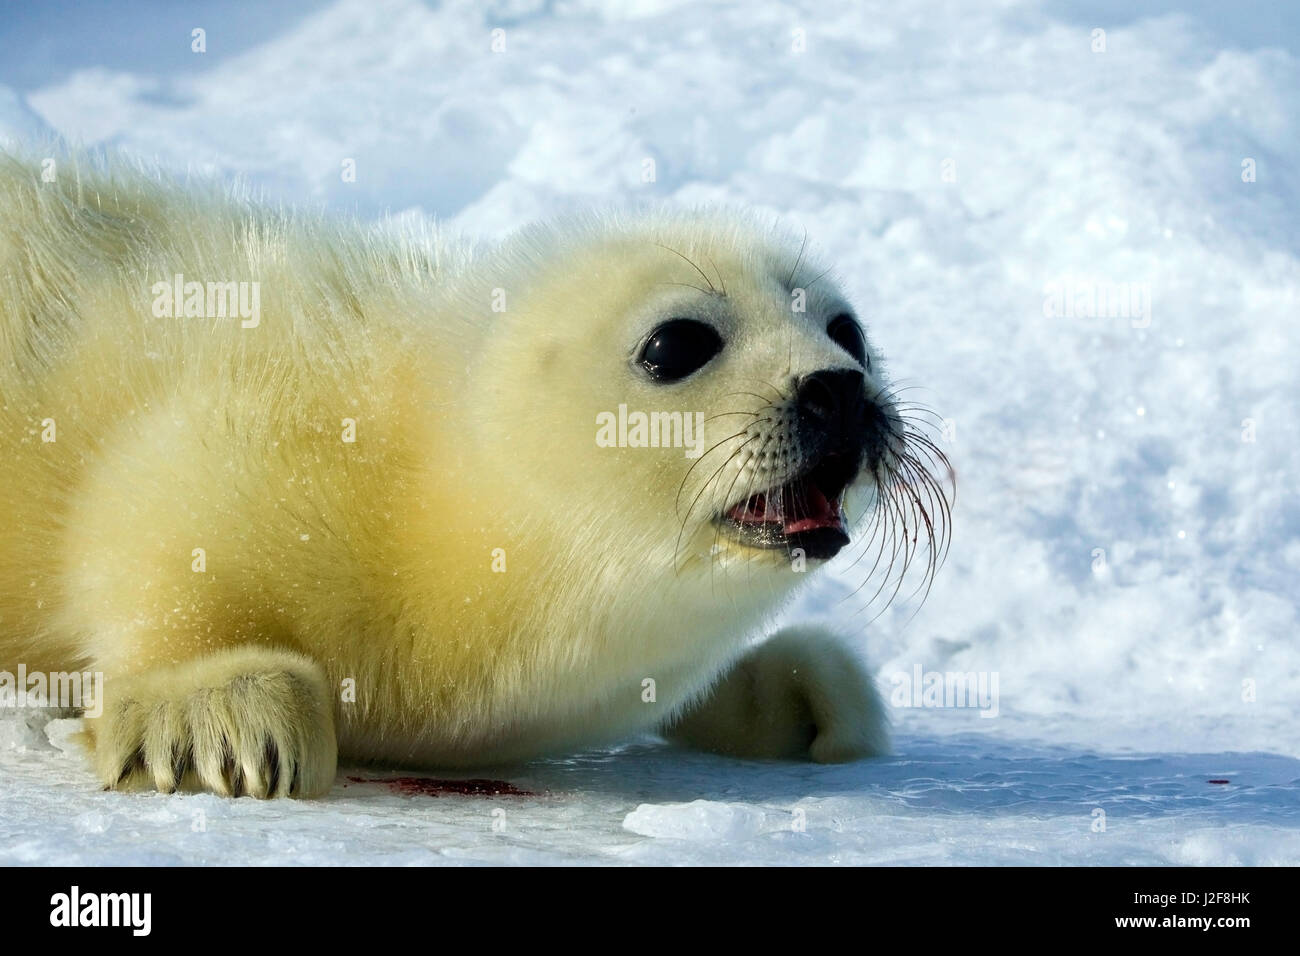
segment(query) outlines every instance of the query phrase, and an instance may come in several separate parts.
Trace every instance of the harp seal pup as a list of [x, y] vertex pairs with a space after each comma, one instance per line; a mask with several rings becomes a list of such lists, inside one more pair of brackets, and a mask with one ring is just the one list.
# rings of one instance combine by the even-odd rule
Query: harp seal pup
[[809, 574], [848, 544], [894, 459], [903, 426], [881, 378], [880, 358], [841, 292], [775, 227], [739, 214], [684, 212], [588, 216], [527, 229], [493, 247], [459, 245], [425, 233], [274, 210], [223, 188], [177, 182], [119, 161], [64, 160], [54, 183], [42, 181], [39, 163], [4, 155], [0, 172], [0, 666], [103, 672], [102, 715], [84, 722], [95, 770], [105, 788], [203, 789], [226, 795], [317, 796], [331, 789], [338, 761], [453, 768], [502, 764], [658, 729], [687, 744], [742, 756], [848, 761], [887, 749], [886, 718], [871, 679], [856, 655], [824, 627], [798, 627], [755, 641]]

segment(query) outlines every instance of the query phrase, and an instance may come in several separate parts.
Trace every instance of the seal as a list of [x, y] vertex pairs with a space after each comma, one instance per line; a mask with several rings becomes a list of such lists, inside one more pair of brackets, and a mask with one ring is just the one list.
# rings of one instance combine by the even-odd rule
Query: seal
[[686, 744], [742, 756], [852, 760], [887, 749], [886, 719], [869, 674], [854, 650], [825, 626], [799, 626], [756, 640], [817, 568], [844, 551], [861, 572], [904, 568], [928, 546], [927, 580], [946, 541], [948, 501], [938, 476], [943, 454], [923, 435], [916, 407], [891, 390], [864, 323], [832, 280], [787, 233], [752, 216], [718, 211], [597, 213], [528, 228], [494, 245], [468, 243], [393, 223], [362, 224], [270, 208], [236, 192], [76, 156], [51, 177], [19, 156], [0, 159], [0, 504], [0, 661], [36, 670], [84, 669], [104, 674], [103, 699], [84, 723], [96, 773], [106, 788], [204, 789], [227, 795], [316, 796], [332, 787], [338, 760], [443, 769], [502, 764], [657, 730]]

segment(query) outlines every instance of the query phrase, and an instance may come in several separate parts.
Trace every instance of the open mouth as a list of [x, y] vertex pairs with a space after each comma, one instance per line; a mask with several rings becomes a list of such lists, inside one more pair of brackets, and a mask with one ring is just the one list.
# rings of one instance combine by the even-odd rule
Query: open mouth
[[757, 493], [727, 509], [717, 520], [733, 539], [746, 546], [763, 549], [800, 549], [809, 557], [820, 559], [831, 558], [850, 542], [843, 511], [844, 490], [857, 472], [857, 466], [840, 455], [829, 455], [805, 472], [783, 485]]

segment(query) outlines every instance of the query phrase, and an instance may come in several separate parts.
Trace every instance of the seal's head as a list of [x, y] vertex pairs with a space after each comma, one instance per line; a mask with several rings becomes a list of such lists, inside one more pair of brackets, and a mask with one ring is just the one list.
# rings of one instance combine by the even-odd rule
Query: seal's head
[[[494, 382], [493, 394], [510, 403], [489, 413], [528, 468], [518, 483], [530, 514], [563, 509], [557, 528], [589, 530], [609, 550], [635, 553], [647, 570], [692, 567], [790, 568], [792, 562], [829, 560], [858, 541], [878, 545], [877, 566], [907, 564], [925, 544], [935, 556], [945, 544], [948, 501], [936, 471], [947, 467], [942, 454], [919, 429], [923, 412], [891, 390], [866, 324], [827, 271], [810, 263], [804, 243], [786, 240], [776, 228], [745, 217], [683, 214], [664, 218], [589, 221], [527, 231], [507, 246], [497, 271], [501, 293], [515, 296], [495, 319], [500, 329], [482, 351], [482, 373]], [[738, 576], [772, 588], [770, 573]]]

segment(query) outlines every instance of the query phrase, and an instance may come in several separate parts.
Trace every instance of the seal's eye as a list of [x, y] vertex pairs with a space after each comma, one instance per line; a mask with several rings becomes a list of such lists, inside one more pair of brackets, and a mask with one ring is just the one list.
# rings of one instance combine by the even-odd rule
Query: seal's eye
[[674, 381], [685, 377], [707, 364], [723, 347], [723, 340], [712, 326], [694, 319], [676, 318], [665, 322], [654, 330], [640, 353], [638, 362], [651, 378], [661, 381]]
[[846, 313], [841, 313], [833, 318], [827, 326], [827, 333], [832, 340], [852, 356], [869, 371], [870, 363], [866, 353], [866, 346], [863, 332], [852, 316]]

